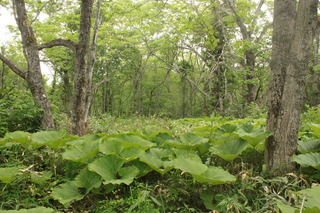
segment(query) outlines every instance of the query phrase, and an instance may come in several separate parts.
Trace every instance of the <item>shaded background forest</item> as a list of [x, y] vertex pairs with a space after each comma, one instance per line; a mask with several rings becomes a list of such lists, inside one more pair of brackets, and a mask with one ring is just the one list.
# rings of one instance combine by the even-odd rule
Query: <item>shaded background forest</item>
[[[178, 118], [217, 115], [237, 117], [244, 117], [250, 114], [255, 115], [264, 112], [268, 99], [267, 94], [271, 45], [271, 14], [273, 1], [262, 1], [244, 0], [233, 1], [203, 0], [154, 1], [114, 0], [116, 1], [101, 1], [101, 14], [96, 49], [96, 59], [93, 75], [92, 100], [89, 117], [120, 116], [156, 116]], [[1, 132], [19, 130], [36, 131], [41, 123], [41, 110], [34, 105], [27, 84], [2, 63], [0, 70], [0, 84]], [[43, 43], [60, 38], [76, 41], [78, 37], [80, 12], [79, 2], [69, 1], [30, 1], [27, 10], [39, 43]], [[74, 57], [69, 48], [55, 47], [41, 52], [41, 60], [50, 66], [53, 75], [46, 82], [46, 90], [54, 111], [55, 120], [59, 126], [66, 124], [71, 112], [74, 80]], [[307, 105], [316, 107], [320, 102], [320, 92], [319, 71], [317, 58], [319, 38], [315, 41], [314, 58], [310, 63], [306, 93]], [[1, 48], [2, 52], [21, 67], [26, 67], [16, 26], [9, 26], [14, 36], [13, 40]], [[11, 6], [2, 1], [3, 6], [10, 10]], [[95, 7], [93, 13], [97, 12]]]

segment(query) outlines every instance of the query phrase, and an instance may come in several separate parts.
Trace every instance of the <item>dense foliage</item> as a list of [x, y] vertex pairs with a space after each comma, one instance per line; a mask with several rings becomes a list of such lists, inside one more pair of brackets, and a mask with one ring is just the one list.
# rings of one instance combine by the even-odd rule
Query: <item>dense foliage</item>
[[[31, 133], [18, 131], [6, 134], [0, 141], [1, 147], [1, 166], [0, 171], [1, 209], [32, 209], [28, 212], [84, 212], [90, 209], [91, 212], [207, 212], [214, 210], [221, 212], [278, 212], [293, 212], [303, 206], [303, 212], [319, 211], [320, 205], [317, 200], [319, 191], [317, 184], [320, 176], [319, 169], [320, 126], [312, 122], [320, 119], [319, 110], [312, 109], [305, 116], [306, 124], [300, 134], [299, 153], [292, 159], [302, 166], [301, 173], [289, 173], [282, 177], [270, 178], [263, 168], [263, 143], [269, 133], [264, 130], [264, 119], [232, 119], [217, 117], [192, 118], [176, 120], [140, 117], [128, 119], [119, 119], [112, 117], [91, 121], [92, 131], [99, 123], [106, 129], [99, 129], [100, 133], [88, 134], [82, 137], [71, 136], [64, 131], [46, 131]], [[103, 125], [107, 118], [109, 125]]]

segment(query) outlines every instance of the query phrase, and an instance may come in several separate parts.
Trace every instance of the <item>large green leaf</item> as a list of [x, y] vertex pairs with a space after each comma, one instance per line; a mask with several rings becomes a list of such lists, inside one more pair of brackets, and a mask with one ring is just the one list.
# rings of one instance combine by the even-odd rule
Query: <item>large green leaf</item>
[[292, 157], [292, 161], [293, 161], [299, 164], [303, 167], [309, 167], [309, 166], [313, 167], [317, 169], [320, 169], [320, 153], [306, 153], [308, 154], [304, 154], [296, 155]]
[[0, 181], [4, 182], [5, 183], [9, 183], [13, 181], [17, 178], [20, 173], [21, 175], [20, 169], [22, 168], [18, 167], [9, 167], [7, 168], [0, 168]]
[[194, 134], [192, 133], [186, 133], [180, 136], [180, 140], [170, 140], [166, 141], [166, 143], [172, 146], [179, 148], [192, 148], [197, 147], [204, 143], [208, 142], [208, 139]]
[[10, 141], [11, 142], [19, 143], [23, 146], [27, 147], [31, 142], [31, 133], [20, 131], [15, 131], [17, 132], [6, 133], [3, 139], [0, 140], [0, 145], [4, 145], [6, 143]]
[[101, 176], [94, 172], [89, 171], [87, 167], [83, 169], [82, 169], [78, 175], [76, 177], [74, 181], [74, 183], [78, 188], [82, 187], [86, 189], [86, 194], [90, 192], [90, 190], [94, 188], [98, 188], [101, 184], [102, 180], [101, 181]]
[[306, 200], [304, 204], [305, 207], [312, 208], [316, 207], [320, 208], [320, 186], [316, 186], [311, 188], [302, 190], [297, 192], [297, 194], [303, 195], [306, 196]]
[[122, 144], [125, 148], [132, 147], [137, 147], [144, 150], [148, 149], [154, 146], [155, 146], [155, 144], [136, 135], [120, 135], [120, 136], [109, 138], [108, 137], [107, 141], [114, 141], [121, 142]]
[[68, 140], [66, 140], [62, 139], [66, 136], [66, 132], [65, 130], [62, 130], [58, 131], [42, 131], [32, 134], [31, 139], [32, 139], [32, 143], [31, 143], [33, 147], [37, 148], [45, 145], [49, 147], [57, 149], [65, 146], [65, 145]]
[[227, 141], [226, 142], [214, 145], [210, 148], [210, 151], [227, 161], [231, 162], [233, 160], [239, 155], [247, 148], [249, 144], [248, 142], [243, 140], [244, 139], [236, 138], [232, 138]]
[[200, 175], [205, 173], [205, 171], [209, 168], [204, 164], [203, 164], [199, 156], [197, 157], [193, 156], [192, 158], [185, 157], [183, 156], [179, 156], [173, 160], [173, 164], [174, 168], [179, 169], [183, 171], [187, 172], [193, 175]]
[[159, 173], [162, 174], [164, 174], [172, 169], [172, 164], [171, 160], [173, 156], [173, 152], [172, 151], [168, 149], [156, 148], [151, 148], [151, 149], [144, 153], [140, 156], [140, 161], [141, 161], [147, 164], [153, 169]]
[[97, 159], [88, 165], [89, 170], [97, 173], [102, 177], [104, 181], [103, 183], [106, 184], [119, 184], [124, 183], [128, 185], [131, 183], [138, 174], [139, 173], [139, 169], [133, 166], [123, 167], [125, 160], [122, 159], [114, 155], [108, 155]]
[[314, 135], [318, 138], [320, 138], [320, 124], [313, 123], [309, 123], [308, 126], [313, 132], [311, 133]]
[[63, 153], [62, 156], [65, 159], [76, 162], [87, 163], [91, 162], [94, 158], [98, 151], [98, 145], [99, 145], [98, 141], [91, 141], [93, 142], [88, 142], [72, 146]]
[[311, 141], [298, 141], [298, 145], [297, 150], [301, 153], [317, 152], [320, 151], [320, 140], [315, 140]]
[[53, 198], [57, 200], [66, 207], [68, 207], [72, 201], [80, 200], [83, 199], [84, 195], [83, 195], [78, 192], [78, 188], [74, 182], [72, 181], [68, 181], [68, 182], [61, 184], [57, 187], [52, 190], [52, 194]]
[[255, 147], [260, 143], [266, 140], [266, 138], [270, 136], [271, 134], [271, 132], [269, 132], [265, 131], [263, 127], [261, 126], [257, 128], [252, 125], [253, 124], [247, 123], [246, 124], [242, 124], [238, 131], [236, 131], [236, 134], [240, 135], [238, 136], [240, 137], [247, 141], [254, 147]]
[[139, 157], [145, 151], [138, 147], [127, 147], [126, 149], [122, 142], [116, 141], [102, 141], [99, 145], [99, 151], [107, 155], [116, 155], [123, 159], [127, 161], [131, 161]]
[[197, 181], [201, 183], [210, 183], [214, 185], [224, 184], [227, 183], [236, 181], [236, 177], [231, 174], [223, 169], [218, 167], [210, 167], [203, 173], [205, 174], [198, 175], [194, 174], [192, 175], [195, 179]]
[[28, 209], [14, 210], [0, 210], [0, 213], [55, 213], [56, 211], [50, 208], [42, 207], [37, 207], [35, 208]]
[[277, 202], [277, 205], [279, 209], [280, 209], [282, 213], [295, 213], [297, 209], [297, 208], [292, 207], [281, 202]]
[[30, 173], [30, 177], [32, 182], [34, 183], [41, 184], [45, 183], [45, 181], [46, 181], [52, 177], [52, 172], [50, 171], [43, 171], [41, 172], [34, 172]]

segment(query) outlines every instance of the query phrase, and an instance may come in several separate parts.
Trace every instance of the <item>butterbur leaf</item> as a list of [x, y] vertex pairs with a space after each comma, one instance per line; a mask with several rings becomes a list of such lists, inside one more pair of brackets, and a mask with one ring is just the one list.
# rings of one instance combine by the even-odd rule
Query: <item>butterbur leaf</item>
[[72, 146], [63, 153], [62, 156], [65, 159], [76, 162], [87, 163], [91, 162], [95, 156], [98, 151], [98, 141], [92, 141], [94, 142], [89, 142]]
[[263, 141], [265, 141], [267, 137], [268, 137], [272, 134], [269, 132], [265, 131], [263, 127], [261, 126], [258, 128], [255, 127], [251, 124], [248, 123], [246, 124], [241, 125], [241, 128], [235, 133], [240, 137], [247, 141], [248, 142], [254, 147], [255, 147], [260, 143]]
[[132, 147], [137, 147], [141, 149], [145, 150], [151, 147], [155, 146], [155, 144], [136, 135], [120, 135], [120, 136], [112, 138], [110, 138], [107, 140], [113, 141], [117, 141], [122, 143], [125, 148]]
[[128, 167], [123, 167], [125, 160], [122, 159], [114, 155], [108, 155], [97, 159], [88, 165], [88, 167], [90, 171], [95, 172], [101, 176], [104, 181], [103, 183], [106, 184], [122, 184], [120, 183], [130, 184], [140, 171], [135, 167], [134, 166]]
[[19, 167], [9, 167], [7, 168], [0, 168], [0, 181], [2, 181], [4, 183], [10, 183], [16, 179], [21, 172], [20, 171], [21, 168]]
[[123, 159], [127, 161], [129, 161], [133, 160], [137, 158], [145, 151], [138, 147], [131, 147], [125, 148], [123, 144], [121, 142], [115, 141], [102, 141], [99, 146], [99, 151], [107, 155], [116, 155]]
[[159, 173], [162, 174], [164, 174], [169, 171], [173, 168], [171, 165], [171, 160], [173, 152], [172, 151], [168, 149], [156, 148], [151, 148], [151, 149], [144, 153], [140, 155], [140, 161], [141, 161], [147, 164], [153, 169]]
[[244, 141], [243, 139], [237, 138], [232, 138], [234, 139], [230, 139], [227, 141], [226, 142], [214, 145], [210, 148], [210, 151], [227, 161], [231, 162], [232, 161], [246, 149], [247, 149], [248, 145], [249, 145], [248, 142]]
[[311, 133], [314, 135], [318, 138], [320, 138], [320, 124], [313, 123], [309, 123], [308, 126], [313, 132]]
[[[302, 213], [319, 213], [320, 212], [320, 208], [319, 207], [315, 207], [311, 208], [307, 207], [308, 208], [303, 209]], [[299, 211], [296, 211], [296, 213], [299, 213]]]
[[42, 207], [37, 207], [35, 208], [28, 209], [14, 210], [0, 210], [0, 213], [55, 213], [56, 211], [50, 208]]
[[306, 196], [306, 200], [304, 204], [304, 206], [309, 208], [320, 207], [320, 186], [316, 186], [311, 188], [306, 189], [296, 192], [296, 193], [301, 195]]
[[4, 137], [0, 142], [0, 145], [3, 145], [9, 141], [12, 142], [19, 143], [23, 146], [27, 147], [31, 142], [31, 133], [20, 131], [15, 131], [17, 132], [6, 133]]
[[101, 176], [94, 172], [89, 171], [87, 167], [83, 169], [82, 169], [78, 175], [76, 177], [74, 181], [74, 183], [78, 188], [82, 187], [86, 189], [86, 194], [90, 192], [90, 190], [94, 188], [98, 188], [101, 184]]
[[299, 164], [303, 167], [307, 167], [309, 166], [313, 167], [317, 169], [320, 169], [320, 153], [306, 153], [308, 154], [304, 154], [296, 155], [292, 157], [292, 161], [293, 161]]
[[204, 164], [202, 162], [200, 158], [200, 157], [195, 154], [193, 156], [189, 155], [187, 156], [183, 156], [181, 155], [174, 159], [173, 162], [173, 166], [176, 168], [189, 173], [193, 175], [199, 175], [204, 174], [208, 167]]
[[170, 140], [166, 141], [166, 143], [172, 146], [179, 148], [191, 148], [198, 147], [203, 144], [209, 141], [207, 140], [209, 139], [190, 133], [186, 133], [180, 136], [180, 140]]
[[44, 145], [48, 146], [52, 148], [57, 148], [65, 145], [67, 141], [63, 139], [66, 134], [66, 132], [65, 130], [62, 130], [58, 131], [42, 131], [32, 134], [31, 138], [32, 140], [32, 146], [36, 148], [40, 147]]
[[137, 178], [143, 177], [144, 176], [153, 170], [149, 165], [141, 161], [135, 160], [134, 163], [135, 167], [138, 168], [139, 172], [137, 175]]
[[57, 200], [66, 207], [68, 207], [72, 201], [80, 200], [83, 199], [84, 195], [83, 195], [78, 192], [78, 188], [74, 182], [72, 181], [68, 181], [68, 182], [61, 184], [57, 187], [52, 190], [52, 194], [53, 198]]
[[215, 208], [214, 204], [213, 206], [214, 193], [213, 193], [209, 191], [203, 191], [202, 193], [201, 191], [200, 197], [202, 200], [206, 208], [210, 210], [214, 210]]
[[297, 150], [301, 153], [317, 152], [320, 151], [320, 140], [315, 140], [311, 141], [298, 141], [298, 145]]
[[281, 211], [283, 213], [295, 213], [298, 209], [285, 204], [281, 202], [277, 202], [277, 206]]
[[51, 178], [52, 174], [52, 172], [50, 171], [43, 171], [41, 172], [32, 172], [30, 175], [31, 180], [33, 183], [42, 184], [46, 181]]
[[227, 124], [223, 125], [217, 129], [216, 130], [215, 132], [219, 134], [231, 133], [235, 132], [238, 127], [236, 126], [238, 125], [230, 124]]
[[195, 180], [201, 183], [210, 183], [214, 185], [224, 184], [227, 183], [236, 181], [236, 177], [232, 175], [227, 171], [221, 168], [217, 167], [210, 167], [201, 175], [194, 175], [196, 174], [191, 175], [195, 178]]

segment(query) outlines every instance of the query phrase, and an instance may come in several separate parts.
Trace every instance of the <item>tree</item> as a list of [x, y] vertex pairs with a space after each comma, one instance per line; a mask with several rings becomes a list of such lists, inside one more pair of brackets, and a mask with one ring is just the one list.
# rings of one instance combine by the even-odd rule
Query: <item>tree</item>
[[48, 129], [54, 129], [54, 123], [52, 113], [52, 108], [49, 102], [47, 97], [41, 72], [39, 52], [36, 37], [28, 17], [24, 0], [13, 0], [14, 7], [14, 11], [16, 19], [17, 24], [19, 28], [21, 35], [24, 55], [26, 60], [28, 64], [28, 72], [24, 71], [18, 67], [15, 63], [4, 56], [5, 55], [0, 54], [0, 59], [17, 74], [28, 82], [28, 85], [31, 91], [35, 104], [41, 106], [44, 112], [42, 124], [43, 128]]
[[304, 102], [306, 74], [308, 69], [309, 55], [317, 25], [317, 12], [318, 0], [300, 0], [297, 7], [297, 0], [275, 0], [274, 5], [274, 16], [272, 42], [272, 52], [270, 65], [271, 73], [269, 88], [269, 101], [267, 123], [267, 130], [274, 133], [266, 140], [265, 153], [266, 169], [276, 175], [285, 173], [294, 169], [294, 165], [290, 161], [291, 156], [295, 153], [300, 125], [300, 120], [301, 108]]

